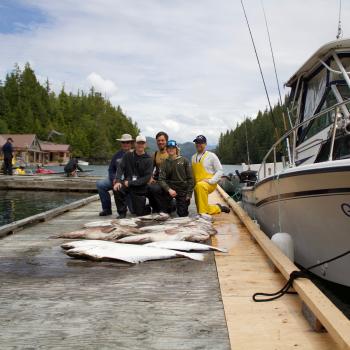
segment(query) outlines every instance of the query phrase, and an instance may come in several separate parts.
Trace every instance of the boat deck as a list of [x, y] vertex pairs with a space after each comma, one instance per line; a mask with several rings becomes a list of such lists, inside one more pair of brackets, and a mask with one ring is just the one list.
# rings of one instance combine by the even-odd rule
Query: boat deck
[[[228, 255], [208, 253], [205, 262], [178, 259], [148, 262], [137, 265], [107, 262], [95, 262], [71, 259], [61, 251], [60, 245], [64, 240], [51, 237], [62, 232], [78, 229], [85, 221], [96, 220], [100, 202], [95, 201], [42, 223], [37, 223], [1, 240], [0, 251], [0, 281], [1, 285], [0, 308], [1, 347], [7, 349], [29, 348], [74, 349], [233, 349], [336, 349], [336, 345], [327, 333], [315, 333], [301, 314], [300, 300], [297, 296], [289, 295], [271, 303], [254, 303], [250, 296], [257, 291], [274, 291], [280, 288], [285, 282], [281, 274], [273, 272], [265, 255], [233, 213], [216, 216], [216, 226], [219, 232], [213, 239], [213, 243], [229, 249]], [[214, 202], [223, 201], [215, 192], [210, 199]]]

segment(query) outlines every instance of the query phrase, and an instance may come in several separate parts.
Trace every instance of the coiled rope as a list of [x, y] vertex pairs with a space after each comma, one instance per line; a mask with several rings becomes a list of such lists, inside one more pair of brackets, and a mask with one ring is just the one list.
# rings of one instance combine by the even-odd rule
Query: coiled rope
[[[309, 271], [312, 269], [339, 259], [349, 254], [350, 254], [350, 250], [332, 258], [311, 266], [305, 269], [301, 269], [300, 271], [293, 271], [290, 276], [286, 284], [278, 291], [274, 293], [265, 293], [259, 292], [254, 294], [252, 297], [255, 302], [265, 302], [275, 300], [281, 297], [286, 294], [298, 294], [295, 292], [290, 292], [289, 290], [293, 285], [294, 280], [298, 278], [311, 278]], [[258, 298], [260, 297], [268, 297], [266, 298]]]

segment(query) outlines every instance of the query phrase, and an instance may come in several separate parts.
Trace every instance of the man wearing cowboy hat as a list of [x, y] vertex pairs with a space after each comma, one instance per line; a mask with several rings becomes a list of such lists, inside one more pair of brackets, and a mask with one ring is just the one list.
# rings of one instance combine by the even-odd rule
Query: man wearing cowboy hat
[[96, 185], [100, 198], [102, 206], [102, 211], [98, 214], [101, 216], [107, 216], [112, 214], [111, 202], [111, 198], [109, 192], [111, 190], [112, 190], [116, 180], [115, 181], [118, 166], [123, 156], [132, 149], [134, 141], [130, 134], [123, 134], [120, 139], [115, 139], [121, 143], [121, 149], [117, 152], [113, 156], [108, 169], [108, 177], [102, 180], [97, 181]]

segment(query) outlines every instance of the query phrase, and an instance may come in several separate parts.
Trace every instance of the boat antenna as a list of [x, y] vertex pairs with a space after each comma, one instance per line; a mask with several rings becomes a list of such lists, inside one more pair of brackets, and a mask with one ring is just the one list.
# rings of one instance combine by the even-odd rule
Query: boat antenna
[[241, 4], [244, 14], [246, 22], [249, 32], [252, 43], [257, 61], [259, 68], [260, 73], [264, 87], [265, 92], [267, 99], [271, 115], [273, 124], [275, 129], [276, 139], [280, 138], [279, 137], [275, 120], [270, 100], [265, 80], [261, 66], [259, 58], [257, 51], [252, 33], [248, 19], [245, 8], [243, 2], [243, 0], [240, 0]]
[[339, 8], [338, 23], [338, 27], [336, 39], [338, 39], [342, 38], [343, 34], [342, 28], [341, 25], [341, 16], [342, 8], [342, 4], [341, 0], [339, 0]]
[[248, 170], [250, 170], [250, 160], [249, 147], [248, 140], [247, 127], [246, 123], [247, 125], [247, 119], [246, 117], [244, 123], [245, 127], [245, 131], [246, 143], [247, 154]]

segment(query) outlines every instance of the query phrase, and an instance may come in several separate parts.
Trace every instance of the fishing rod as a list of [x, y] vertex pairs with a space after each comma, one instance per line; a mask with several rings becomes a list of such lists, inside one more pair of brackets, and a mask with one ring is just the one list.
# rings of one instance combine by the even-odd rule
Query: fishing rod
[[275, 119], [268, 92], [265, 80], [260, 62], [252, 32], [250, 26], [249, 22], [243, 2], [243, 0], [240, 0], [241, 4], [244, 14], [246, 22], [249, 32], [252, 43], [257, 61], [259, 68], [260, 73], [264, 87], [265, 92], [267, 99], [271, 115], [271, 118], [274, 126], [275, 134], [277, 140], [279, 139], [279, 135]]
[[247, 128], [246, 124], [247, 122], [247, 118], [245, 118], [244, 124], [245, 128], [246, 144], [247, 154], [248, 170], [250, 170], [250, 159], [249, 148], [248, 139]]
[[[279, 99], [281, 107], [282, 107], [282, 99], [279, 80], [276, 66], [274, 54], [269, 28], [268, 22], [264, 6], [263, 0], [261, 0], [261, 4], [264, 16], [266, 29], [267, 32], [270, 49], [273, 64], [274, 68], [275, 77], [279, 95]], [[289, 162], [291, 159], [291, 153], [289, 139], [290, 138], [286, 138], [286, 146]], [[289, 109], [287, 106], [287, 112], [289, 123], [291, 128], [293, 127], [290, 115]], [[282, 115], [284, 124], [285, 132], [289, 131], [288, 130], [286, 125], [284, 112], [282, 110]]]

